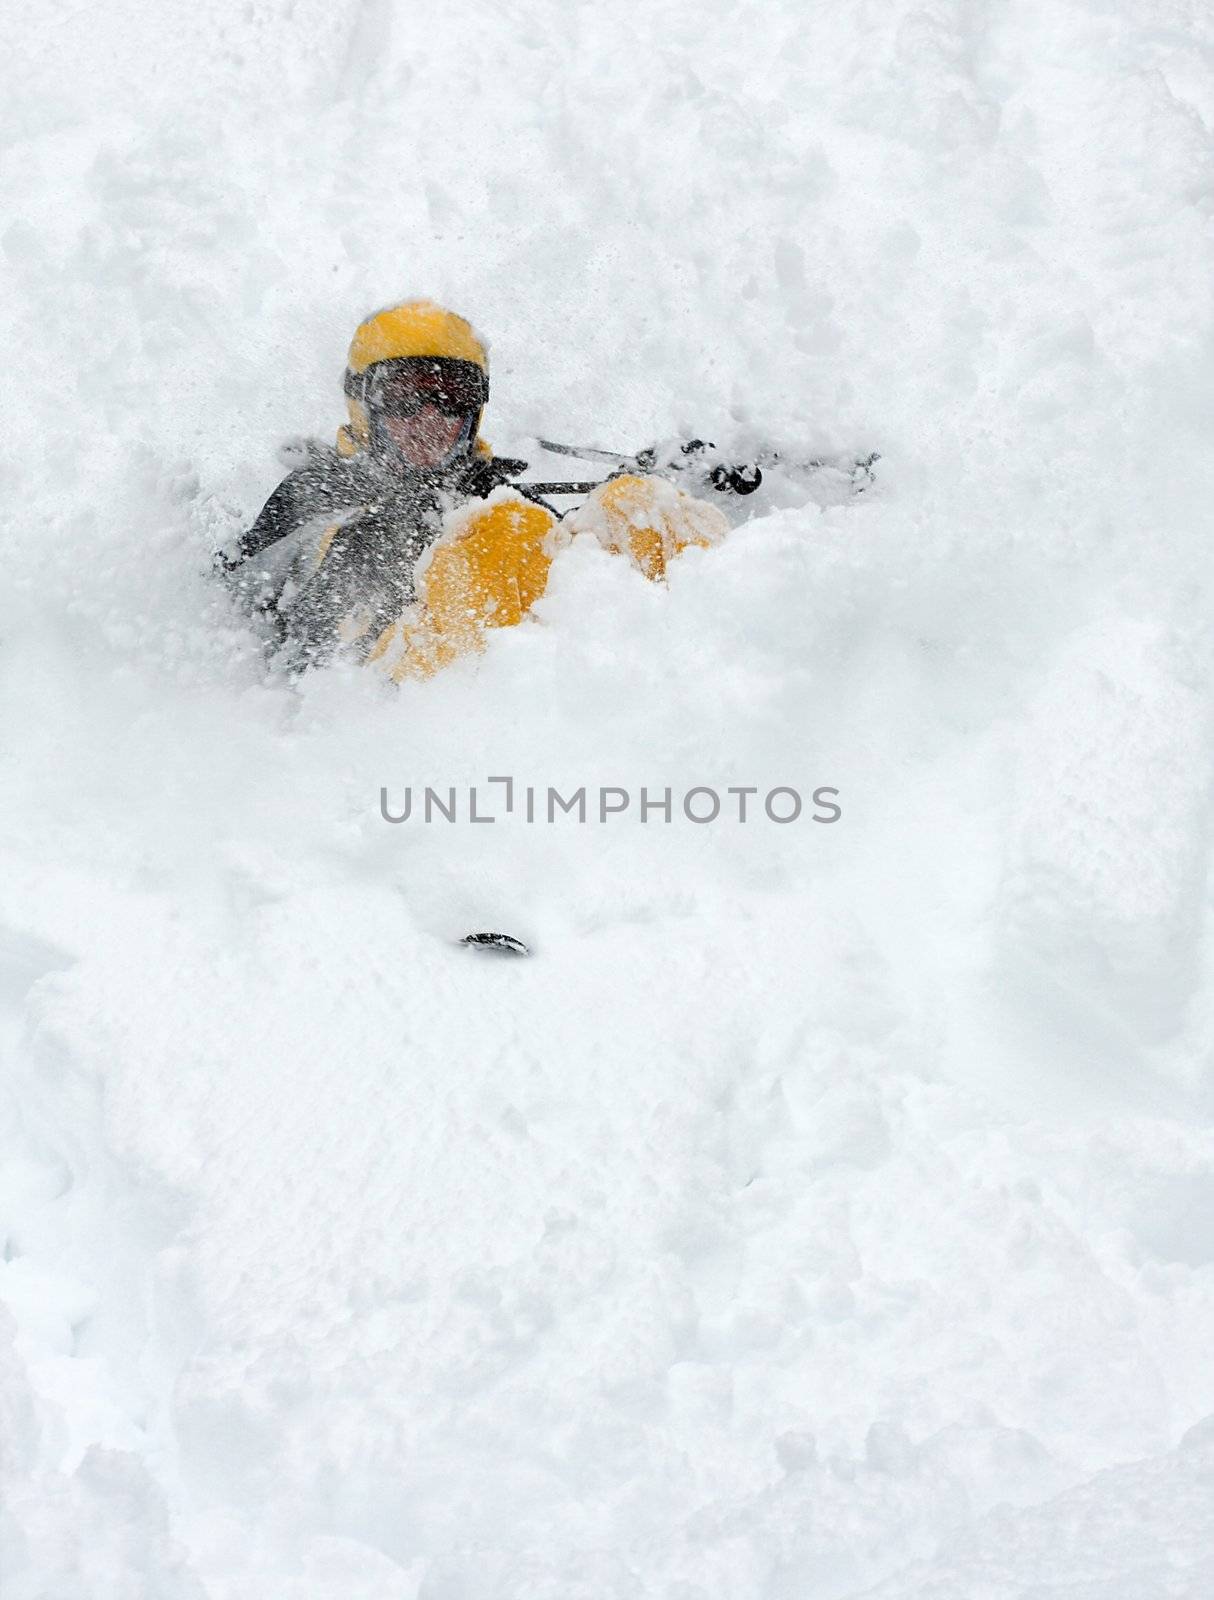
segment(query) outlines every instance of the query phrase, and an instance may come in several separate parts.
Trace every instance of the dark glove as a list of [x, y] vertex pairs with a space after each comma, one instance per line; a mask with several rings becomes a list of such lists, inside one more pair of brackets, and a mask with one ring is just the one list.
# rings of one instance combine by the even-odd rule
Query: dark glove
[[458, 491], [471, 497], [484, 499], [498, 487], [510, 481], [527, 469], [528, 462], [509, 458], [476, 458], [463, 472], [458, 481]]

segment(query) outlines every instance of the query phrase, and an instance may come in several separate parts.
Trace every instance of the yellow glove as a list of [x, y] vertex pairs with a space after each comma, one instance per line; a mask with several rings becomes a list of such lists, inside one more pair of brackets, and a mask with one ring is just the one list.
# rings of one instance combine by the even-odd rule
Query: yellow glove
[[669, 560], [689, 545], [708, 547], [721, 541], [730, 527], [727, 519], [717, 507], [691, 497], [664, 479], [626, 474], [612, 479], [595, 490], [585, 502], [562, 522], [562, 532], [592, 534], [608, 549], [627, 554], [635, 566], [653, 581], [664, 578]]

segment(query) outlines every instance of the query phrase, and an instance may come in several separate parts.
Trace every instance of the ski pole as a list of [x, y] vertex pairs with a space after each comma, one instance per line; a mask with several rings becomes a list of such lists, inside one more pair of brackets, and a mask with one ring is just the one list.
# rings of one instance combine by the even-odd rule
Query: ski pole
[[527, 481], [516, 483], [516, 487], [542, 494], [588, 494], [608, 480], [592, 480], [594, 481], [540, 482]]
[[[657, 447], [646, 448], [633, 455], [612, 452], [595, 447], [572, 446], [538, 437], [537, 442], [547, 451], [580, 459], [604, 461], [622, 472], [647, 473], [664, 468], [677, 473], [698, 467], [709, 485], [717, 490], [744, 496], [754, 492], [762, 483], [762, 471], [757, 463], [732, 464], [718, 461], [711, 464], [694, 459], [716, 448], [712, 443], [697, 439], [679, 443], [670, 459], [661, 459]], [[681, 462], [678, 455], [688, 459]]]

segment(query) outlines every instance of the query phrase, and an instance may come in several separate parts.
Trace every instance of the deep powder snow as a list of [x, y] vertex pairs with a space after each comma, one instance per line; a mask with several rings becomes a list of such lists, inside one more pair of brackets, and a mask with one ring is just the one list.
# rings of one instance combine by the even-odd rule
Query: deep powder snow
[[[1214, 1079], [1211, 1064], [1210, 392], [1214, 17], [1198, 0], [968, 0], [427, 6], [348, 0], [25, 7], [6, 30], [0, 116], [3, 593], [0, 597], [0, 1587], [10, 1600], [1153, 1600], [1214, 1591]], [[491, 441], [555, 477], [576, 464], [536, 455], [536, 433], [629, 450], [678, 431], [803, 454], [882, 451], [875, 487], [842, 505], [776, 476], [718, 550], [687, 553], [660, 588], [585, 540], [562, 554], [535, 617], [436, 679], [393, 692], [359, 669], [267, 677], [254, 639], [208, 576], [210, 550], [247, 524], [276, 480], [281, 437], [336, 428], [345, 340], [366, 310], [415, 292], [465, 311], [492, 342]], [[378, 798], [486, 782], [631, 793], [620, 818], [384, 823]], [[677, 802], [693, 786], [837, 787], [840, 821], [690, 823]], [[535, 945], [531, 962], [478, 957], [451, 942], [472, 927], [502, 927]], [[640, 789], [674, 792], [672, 821], [637, 816]]]

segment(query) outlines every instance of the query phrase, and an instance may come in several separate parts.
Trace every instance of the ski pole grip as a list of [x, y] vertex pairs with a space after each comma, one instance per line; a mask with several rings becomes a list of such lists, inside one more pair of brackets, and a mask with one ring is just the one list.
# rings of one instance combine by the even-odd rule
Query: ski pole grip
[[730, 492], [740, 496], [746, 496], [758, 489], [762, 481], [762, 472], [757, 464], [748, 463], [737, 465], [717, 464], [711, 471], [710, 480], [714, 488], [721, 492]]

